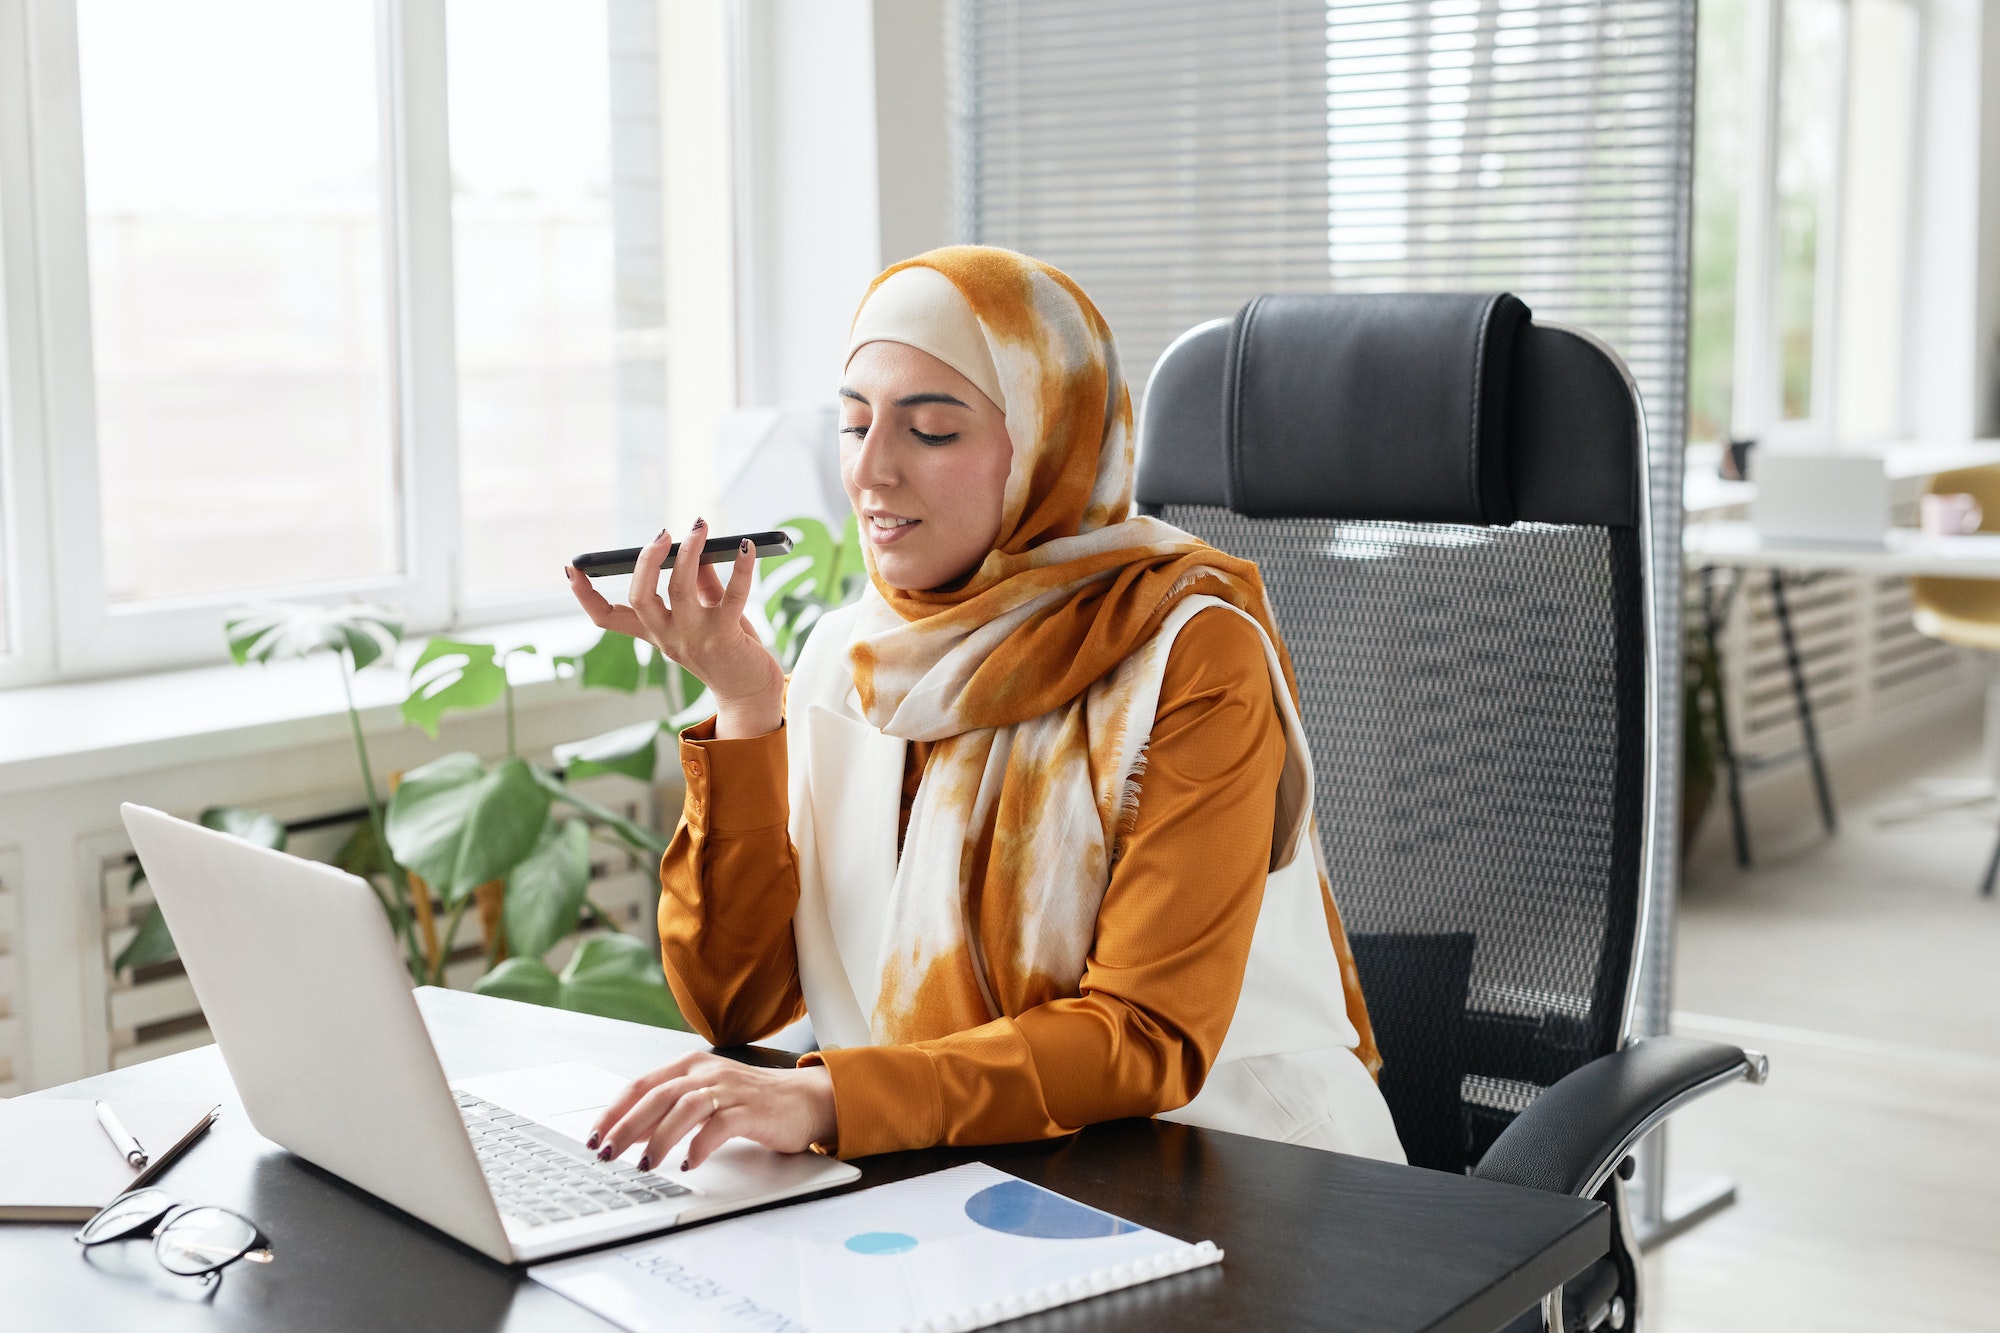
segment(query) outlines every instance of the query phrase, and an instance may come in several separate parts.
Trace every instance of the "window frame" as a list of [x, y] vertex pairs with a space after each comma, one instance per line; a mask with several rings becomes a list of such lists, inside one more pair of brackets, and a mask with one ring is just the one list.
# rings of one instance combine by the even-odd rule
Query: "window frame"
[[[1850, 140], [1850, 99], [1853, 82], [1853, 0], [1839, 0], [1843, 14], [1837, 79], [1840, 91], [1831, 170], [1820, 200], [1820, 236], [1815, 253], [1811, 406], [1805, 418], [1784, 418], [1778, 337], [1777, 157], [1783, 73], [1783, 37], [1787, 0], [1752, 0], [1747, 63], [1755, 91], [1739, 177], [1730, 436], [1785, 444], [1842, 447], [1835, 384], [1839, 373], [1841, 282]], [[1924, 130], [1922, 89], [1924, 32], [1929, 16], [1923, 0], [1895, 0], [1909, 8], [1915, 21], [1908, 148], [1912, 169], [1903, 204], [1906, 216], [1900, 264], [1905, 294], [1904, 334], [1897, 351], [1898, 432], [1907, 430], [1908, 335], [1917, 228], [1914, 221]]]
[[452, 198], [449, 141], [445, 0], [375, 0], [376, 92], [380, 112], [392, 416], [401, 560], [394, 574], [114, 605], [105, 596], [76, 0], [0, 0], [0, 404], [0, 578], [5, 578], [6, 634], [0, 638], [0, 688], [213, 663], [227, 659], [219, 621], [230, 607], [271, 599], [332, 606], [360, 598], [397, 607], [410, 634], [459, 629], [560, 613], [572, 603], [552, 573], [549, 590], [468, 598], [462, 571]]

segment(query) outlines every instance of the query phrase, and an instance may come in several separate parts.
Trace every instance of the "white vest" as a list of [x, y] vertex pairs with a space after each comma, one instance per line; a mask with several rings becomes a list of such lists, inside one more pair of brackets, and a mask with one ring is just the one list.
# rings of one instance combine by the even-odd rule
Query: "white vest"
[[[1287, 773], [1280, 801], [1279, 866], [1269, 873], [1235, 1013], [1204, 1086], [1191, 1103], [1160, 1118], [1400, 1162], [1406, 1159], [1377, 1086], [1354, 1054], [1359, 1037], [1348, 1019], [1310, 839], [1299, 837], [1311, 807], [1311, 767], [1305, 740], [1273, 647], [1266, 639], [1265, 650], [1288, 741]], [[790, 831], [798, 856], [800, 900], [793, 920], [801, 984], [816, 1037], [827, 1048], [873, 1045], [869, 1021], [880, 987], [886, 909], [897, 868], [897, 839], [906, 741], [880, 732], [862, 716], [846, 658], [856, 612], [849, 606], [819, 621], [791, 676], [786, 703]], [[1196, 596], [1178, 603], [1159, 631], [1168, 645], [1193, 613], [1213, 605], [1244, 614], [1216, 598]]]

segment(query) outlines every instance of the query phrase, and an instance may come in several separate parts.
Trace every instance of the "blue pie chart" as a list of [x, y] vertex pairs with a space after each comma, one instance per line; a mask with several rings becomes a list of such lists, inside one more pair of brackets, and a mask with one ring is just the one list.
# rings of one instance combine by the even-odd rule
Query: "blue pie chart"
[[1008, 1180], [978, 1191], [965, 1202], [965, 1214], [980, 1226], [1003, 1233], [1042, 1239], [1078, 1239], [1111, 1236], [1140, 1230], [1136, 1225], [1023, 1181]]

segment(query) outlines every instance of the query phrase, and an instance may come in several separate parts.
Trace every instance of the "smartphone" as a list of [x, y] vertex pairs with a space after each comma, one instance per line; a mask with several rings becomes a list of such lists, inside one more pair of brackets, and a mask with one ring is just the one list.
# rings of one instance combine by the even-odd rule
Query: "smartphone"
[[[700, 563], [709, 564], [733, 561], [739, 552], [740, 545], [746, 538], [754, 544], [756, 557], [761, 558], [789, 554], [794, 547], [790, 535], [780, 530], [756, 533], [714, 536], [707, 539], [700, 555]], [[634, 548], [584, 553], [573, 558], [571, 565], [587, 577], [604, 577], [632, 573], [642, 548]], [[677, 542], [670, 547], [661, 569], [672, 569], [681, 550], [681, 543]]]

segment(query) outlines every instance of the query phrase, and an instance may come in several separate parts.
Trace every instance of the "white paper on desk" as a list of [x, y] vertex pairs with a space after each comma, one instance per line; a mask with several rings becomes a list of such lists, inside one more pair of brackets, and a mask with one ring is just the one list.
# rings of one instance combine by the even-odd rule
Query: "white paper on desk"
[[529, 1269], [530, 1277], [633, 1333], [701, 1330], [705, 1333], [843, 1333], [885, 1329], [973, 1329], [1220, 1261], [1223, 1253], [1207, 1241], [1194, 1245], [1123, 1221], [986, 1166], [975, 1163], [871, 1189], [751, 1215]]

